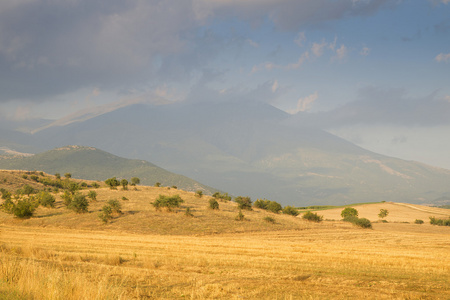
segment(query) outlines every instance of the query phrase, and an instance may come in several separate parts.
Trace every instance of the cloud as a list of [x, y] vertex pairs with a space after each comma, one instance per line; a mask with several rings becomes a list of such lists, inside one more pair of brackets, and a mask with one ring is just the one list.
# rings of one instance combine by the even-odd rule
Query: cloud
[[300, 31], [294, 41], [299, 47], [303, 47], [303, 44], [306, 40], [305, 32], [303, 30], [301, 33]]
[[360, 90], [357, 100], [346, 104], [334, 110], [318, 115], [319, 123], [326, 124], [325, 127], [338, 127], [342, 126], [363, 124], [370, 125], [390, 125], [413, 126], [431, 126], [446, 125], [450, 124], [450, 103], [447, 97], [438, 97], [436, 93], [422, 97], [411, 97], [402, 89], [382, 89], [374, 87], [368, 87]]
[[336, 49], [336, 56], [333, 57], [333, 61], [334, 60], [342, 61], [346, 56], [348, 52], [348, 50], [346, 46], [342, 44], [340, 47], [341, 48]]
[[317, 57], [319, 57], [323, 55], [323, 50], [327, 44], [325, 41], [320, 42], [322, 43], [313, 43], [312, 47], [311, 48], [311, 52]]
[[302, 112], [310, 110], [314, 102], [318, 99], [318, 95], [317, 90], [315, 93], [308, 96], [307, 97], [298, 99], [296, 108], [294, 109], [288, 110], [287, 112], [291, 114], [295, 114], [299, 112]]
[[435, 57], [435, 60], [438, 62], [443, 62], [447, 63], [450, 62], [450, 53], [444, 54], [445, 53], [441, 53]]

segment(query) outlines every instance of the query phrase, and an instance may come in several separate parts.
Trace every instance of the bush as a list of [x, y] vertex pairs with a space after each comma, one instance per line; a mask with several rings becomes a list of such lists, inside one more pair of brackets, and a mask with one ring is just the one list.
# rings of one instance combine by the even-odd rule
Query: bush
[[363, 218], [359, 218], [355, 216], [348, 216], [343, 219], [343, 220], [351, 223], [362, 228], [372, 228], [372, 224], [369, 219]]
[[156, 187], [160, 187], [161, 185], [161, 183], [160, 182], [156, 182], [154, 186]]
[[264, 218], [264, 222], [265, 221], [269, 223], [275, 224], [276, 222], [274, 218], [269, 216], [267, 216]]
[[354, 224], [362, 228], [372, 228], [372, 224], [371, 221], [366, 218], [358, 218], [356, 222]]
[[96, 201], [97, 199], [97, 192], [92, 190], [91, 189], [87, 195], [87, 197], [91, 199], [92, 201]]
[[76, 193], [78, 194], [75, 194], [72, 200], [68, 206], [68, 208], [76, 212], [77, 213], [84, 213], [88, 212], [88, 209], [89, 203], [85, 196], [80, 193]]
[[358, 211], [356, 209], [349, 207], [348, 207], [341, 211], [341, 217], [344, 219], [348, 217], [358, 217]]
[[15, 216], [19, 218], [28, 218], [32, 217], [33, 214], [36, 207], [35, 206], [29, 199], [25, 199], [27, 200], [18, 200], [17, 204], [15, 204], [12, 210], [12, 211], [14, 215]]
[[306, 220], [315, 222], [319, 222], [323, 221], [323, 216], [320, 216], [316, 213], [312, 213], [310, 210], [302, 215], [302, 218]]
[[137, 186], [135, 185], [140, 184], [140, 179], [137, 177], [132, 177], [131, 180], [131, 185], [133, 186]]
[[168, 211], [172, 211], [173, 208], [181, 206], [179, 205], [184, 202], [179, 195], [175, 195], [171, 197], [166, 196], [162, 195], [159, 195], [159, 198], [155, 200], [152, 204], [155, 208], [157, 210], [161, 210], [161, 208], [165, 207]]
[[283, 210], [283, 214], [289, 214], [287, 215], [297, 216], [299, 213], [299, 211], [295, 208], [291, 206], [286, 206]]
[[282, 206], [278, 203], [277, 202], [264, 199], [263, 200], [259, 199], [252, 205], [255, 207], [273, 212], [274, 213], [278, 213], [282, 210]]
[[50, 194], [50, 193], [43, 191], [44, 192], [40, 192], [37, 196], [39, 204], [45, 207], [54, 207], [55, 201], [55, 197]]
[[194, 216], [191, 211], [189, 207], [187, 207], [185, 212], [185, 216], [189, 217], [193, 217]]
[[122, 179], [120, 183], [121, 183], [123, 190], [128, 190], [128, 184], [129, 184], [128, 180], [124, 179]]
[[389, 212], [387, 209], [380, 209], [380, 214], [379, 212], [378, 217], [382, 219], [388, 216]]
[[8, 198], [6, 198], [3, 203], [2, 206], [3, 211], [5, 211], [7, 213], [12, 214], [14, 210], [15, 205], [13, 201], [12, 201], [10, 197]]
[[67, 207], [69, 206], [72, 200], [72, 196], [71, 193], [70, 193], [66, 190], [63, 195], [60, 196], [63, 198], [63, 204]]
[[118, 214], [122, 214], [121, 208], [122, 208], [120, 203], [119, 201], [115, 199], [112, 199], [108, 201], [108, 204], [111, 208], [112, 212], [114, 212]]
[[252, 210], [252, 202], [250, 197], [245, 197], [239, 196], [237, 197], [236, 197], [234, 201], [238, 204], [238, 208], [241, 209], [248, 210]]
[[434, 225], [443, 226], [450, 226], [450, 218], [448, 219], [438, 219], [434, 217], [429, 217], [430, 219], [430, 224]]
[[217, 200], [213, 198], [209, 200], [209, 208], [215, 210], [217, 209], [218, 211], [219, 207], [219, 203], [216, 201]]
[[195, 196], [199, 198], [201, 198], [203, 195], [203, 191], [199, 190], [198, 189], [195, 193]]
[[228, 193], [220, 194], [222, 193], [217, 192], [212, 195], [212, 196], [217, 199], [219, 199], [223, 201], [229, 201], [231, 200], [231, 196], [228, 195]]
[[417, 224], [423, 224], [424, 222], [424, 221], [420, 219], [416, 219], [414, 223]]
[[238, 214], [235, 218], [236, 221], [243, 221], [245, 218], [244, 214], [243, 214], [241, 209], [239, 209], [239, 213]]
[[97, 188], [101, 187], [100, 186], [97, 182], [93, 182], [95, 183], [92, 183], [92, 187]]
[[111, 206], [107, 205], [105, 205], [104, 207], [103, 205], [102, 211], [99, 215], [99, 217], [102, 221], [102, 222], [106, 224], [111, 218], [112, 220], [112, 211]]
[[119, 180], [116, 179], [116, 177], [111, 177], [113, 178], [110, 178], [106, 180], [105, 179], [105, 184], [107, 184], [110, 188], [111, 189], [116, 189], [120, 184]]

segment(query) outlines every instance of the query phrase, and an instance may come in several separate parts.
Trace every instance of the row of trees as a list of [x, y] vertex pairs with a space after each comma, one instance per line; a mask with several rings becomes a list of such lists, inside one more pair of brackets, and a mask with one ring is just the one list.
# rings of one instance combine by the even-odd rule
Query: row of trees
[[132, 177], [131, 180], [131, 184], [127, 179], [123, 179], [119, 181], [116, 177], [113, 177], [106, 180], [105, 179], [105, 184], [109, 186], [111, 189], [115, 189], [119, 186], [122, 186], [123, 190], [128, 190], [128, 185], [135, 186], [138, 184], [140, 184], [140, 179], [137, 177]]

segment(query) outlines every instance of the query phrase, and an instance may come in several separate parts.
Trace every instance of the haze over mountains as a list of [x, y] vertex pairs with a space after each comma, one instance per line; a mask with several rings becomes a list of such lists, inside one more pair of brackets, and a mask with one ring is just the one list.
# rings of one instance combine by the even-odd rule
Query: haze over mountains
[[450, 171], [414, 162], [383, 156], [366, 150], [316, 127], [310, 127], [301, 114], [293, 116], [270, 105], [257, 101], [188, 103], [164, 105], [133, 104], [100, 114], [94, 114], [85, 118], [78, 116], [76, 122], [65, 121], [63, 126], [51, 126], [43, 121], [33, 134], [21, 133], [12, 128], [2, 127], [0, 146], [23, 152], [38, 152], [68, 145], [92, 146], [122, 157], [146, 160], [173, 172], [185, 175], [207, 185], [235, 195], [248, 195], [254, 198], [265, 198], [277, 201], [285, 205], [332, 204], [336, 205], [354, 202], [387, 201], [440, 204], [450, 202]]

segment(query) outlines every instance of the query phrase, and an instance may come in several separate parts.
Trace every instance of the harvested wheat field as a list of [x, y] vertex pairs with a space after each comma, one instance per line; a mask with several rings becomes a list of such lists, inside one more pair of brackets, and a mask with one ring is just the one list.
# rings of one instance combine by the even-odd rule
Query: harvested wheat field
[[[209, 209], [209, 196], [198, 197], [193, 193], [165, 187], [139, 187], [128, 190], [103, 188], [96, 188], [97, 198], [90, 201], [88, 211], [80, 214], [68, 209], [63, 203], [61, 190], [54, 193], [56, 200], [53, 208], [39, 207], [31, 218], [19, 219], [0, 211], [0, 299], [7, 299], [430, 299], [450, 299], [450, 227], [426, 225], [418, 225], [410, 222], [419, 215], [408, 215], [412, 212], [427, 215], [439, 211], [425, 212], [406, 205], [387, 203], [357, 206], [361, 218], [376, 216], [381, 208], [389, 210], [388, 223], [375, 223], [373, 229], [362, 229], [341, 221], [337, 211], [320, 211], [328, 220], [319, 223], [309, 222], [299, 217], [272, 213], [260, 209], [244, 210], [244, 221], [235, 220], [239, 210], [235, 202], [219, 201], [219, 210]], [[171, 196], [178, 195], [185, 201], [171, 212], [157, 209], [150, 204], [160, 195]], [[105, 223], [98, 217], [103, 208], [112, 198], [121, 204], [121, 210]], [[81, 193], [86, 194], [93, 189], [82, 189]], [[401, 223], [404, 217], [410, 223]], [[185, 214], [188, 207], [191, 214]]]

